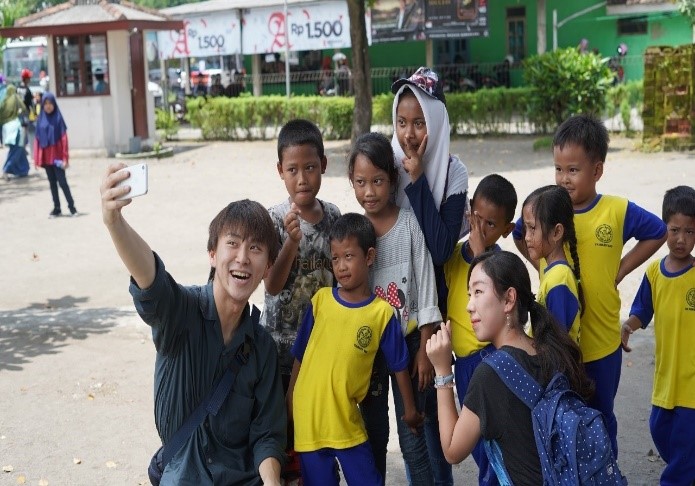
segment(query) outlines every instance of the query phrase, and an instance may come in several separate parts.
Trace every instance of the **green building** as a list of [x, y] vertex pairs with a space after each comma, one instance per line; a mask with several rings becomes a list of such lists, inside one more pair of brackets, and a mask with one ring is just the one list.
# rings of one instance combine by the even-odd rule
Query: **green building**
[[[693, 29], [689, 19], [680, 14], [672, 0], [473, 0], [469, 3], [458, 0], [403, 0], [375, 0], [373, 12], [381, 6], [383, 12], [393, 12], [393, 6], [402, 5], [416, 13], [419, 30], [409, 38], [425, 38], [421, 40], [373, 42], [369, 49], [374, 94], [387, 91], [393, 79], [422, 65], [434, 66], [445, 79], [452, 91], [464, 89], [470, 80], [478, 84], [520, 86], [523, 82], [522, 61], [532, 55], [559, 47], [577, 47], [581, 44], [589, 51], [595, 51], [605, 58], [618, 57], [617, 46], [627, 47], [627, 54], [619, 58], [615, 71], [622, 71], [624, 80], [643, 79], [643, 54], [648, 46], [680, 45], [692, 43]], [[202, 59], [206, 70], [220, 73], [229, 80], [234, 72], [245, 71], [245, 91], [253, 84], [253, 93], [285, 93], [285, 50], [280, 47], [249, 53], [249, 42], [228, 53]], [[331, 61], [337, 53], [347, 54], [349, 64], [351, 56], [348, 39], [321, 50], [289, 51], [291, 91], [296, 94], [315, 94], [322, 72], [333, 67]], [[196, 18], [206, 14], [210, 18], [236, 14], [238, 20], [270, 7], [282, 13], [282, 0], [209, 0], [204, 2], [163, 9], [164, 13], [193, 24]], [[428, 15], [442, 8], [455, 12], [463, 6], [476, 15], [476, 28], [466, 33], [461, 28], [461, 21], [453, 27], [428, 27]], [[332, 4], [332, 10], [342, 10], [343, 23], [347, 17], [346, 2], [363, 0], [286, 0], [291, 8], [300, 8], [308, 15]], [[192, 81], [201, 59], [190, 53], [188, 59], [174, 65], [190, 71]], [[226, 42], [225, 47], [239, 40], [238, 29]], [[347, 22], [340, 30], [347, 33]], [[503, 64], [507, 58], [512, 64]]]
[[[487, 2], [489, 33], [488, 37], [375, 44], [370, 47], [372, 67], [405, 66], [421, 65], [430, 62], [439, 66], [454, 63], [475, 64], [488, 71], [510, 54], [515, 59], [511, 71], [511, 85], [517, 86], [523, 83], [519, 61], [538, 53], [538, 4], [545, 4], [545, 50], [552, 50], [554, 36], [558, 47], [578, 46], [583, 39], [588, 40], [588, 51], [597, 50], [602, 57], [616, 56], [619, 44], [626, 44], [628, 51], [622, 62], [626, 80], [643, 79], [643, 53], [647, 47], [657, 45], [679, 45], [692, 43], [693, 32], [690, 20], [681, 15], [675, 4], [667, 0], [612, 0], [606, 1], [586, 0], [492, 0]], [[553, 17], [557, 19], [554, 28]], [[428, 60], [428, 48], [431, 52]]]

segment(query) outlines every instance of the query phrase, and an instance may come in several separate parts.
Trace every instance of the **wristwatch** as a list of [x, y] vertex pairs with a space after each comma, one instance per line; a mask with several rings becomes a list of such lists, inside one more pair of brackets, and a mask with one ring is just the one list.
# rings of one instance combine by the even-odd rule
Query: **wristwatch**
[[454, 374], [450, 374], [446, 376], [435, 375], [434, 380], [434, 388], [454, 388]]

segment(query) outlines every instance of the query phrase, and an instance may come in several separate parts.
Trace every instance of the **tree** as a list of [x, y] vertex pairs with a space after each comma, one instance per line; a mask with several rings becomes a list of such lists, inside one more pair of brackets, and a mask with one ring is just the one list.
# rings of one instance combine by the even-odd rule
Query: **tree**
[[693, 40], [695, 43], [695, 0], [676, 0], [680, 13], [689, 18], [693, 27]]
[[365, 0], [347, 0], [350, 25], [350, 33], [352, 49], [353, 63], [352, 73], [353, 77], [354, 103], [353, 120], [351, 137], [353, 144], [357, 137], [371, 130], [372, 114], [372, 93], [371, 70], [366, 31], [365, 12]]

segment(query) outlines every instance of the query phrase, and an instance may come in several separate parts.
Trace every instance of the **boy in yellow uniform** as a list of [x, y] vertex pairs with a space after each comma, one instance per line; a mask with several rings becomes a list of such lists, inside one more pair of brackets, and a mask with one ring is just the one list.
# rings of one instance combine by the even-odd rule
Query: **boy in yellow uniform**
[[[468, 276], [470, 264], [474, 257], [486, 251], [501, 249], [496, 243], [500, 237], [507, 237], [514, 227], [512, 223], [517, 203], [517, 196], [513, 185], [505, 178], [497, 174], [490, 174], [482, 179], [475, 190], [471, 204], [470, 227], [470, 234], [467, 240], [457, 244], [451, 257], [444, 265], [445, 281], [448, 289], [447, 304], [448, 319], [451, 323], [452, 345], [455, 356], [455, 381], [459, 403], [463, 403], [463, 399], [474, 371], [484, 355], [481, 351], [487, 347], [491, 353], [494, 349], [490, 343], [478, 341], [473, 330], [467, 306], [469, 301], [468, 294]], [[472, 453], [479, 468], [479, 484], [498, 484], [489, 464], [482, 443], [478, 443]]]
[[376, 486], [383, 484], [383, 478], [377, 470], [358, 405], [364, 399], [369, 387], [376, 350], [382, 350], [390, 369], [394, 372], [403, 398], [405, 413], [401, 419], [413, 430], [420, 426], [424, 418], [416, 410], [408, 370], [409, 357], [401, 326], [390, 304], [379, 298], [369, 289], [369, 268], [375, 262], [376, 234], [370, 221], [362, 215], [350, 213], [337, 219], [330, 231], [330, 242], [333, 271], [340, 286], [336, 288], [324, 287], [313, 296], [291, 350], [295, 358], [288, 394], [290, 414], [294, 421], [294, 448], [299, 454], [304, 486], [339, 484], [335, 472], [335, 458], [339, 461], [348, 484]]
[[695, 189], [687, 186], [678, 186], [666, 192], [663, 203], [662, 217], [667, 226], [667, 244], [670, 252], [665, 258], [651, 262], [646, 271], [630, 312], [630, 316], [622, 326], [622, 343], [625, 351], [631, 351], [628, 342], [630, 334], [640, 328], [646, 328], [653, 316], [656, 346], [655, 353], [656, 357], [650, 423], [651, 434], [658, 451], [667, 464], [661, 476], [661, 485], [692, 485], [695, 481], [695, 361], [692, 356], [695, 345], [695, 259], [692, 254], [695, 243]]
[[[617, 422], [613, 409], [620, 379], [622, 356], [620, 346], [620, 299], [617, 287], [623, 278], [653, 255], [666, 240], [666, 228], [660, 218], [624, 198], [597, 193], [596, 184], [601, 178], [608, 149], [609, 138], [607, 130], [601, 121], [589, 115], [577, 115], [567, 119], [556, 131], [553, 141], [553, 153], [556, 184], [568, 190], [573, 205], [578, 254], [582, 265], [581, 282], [584, 293], [585, 310], [581, 318], [581, 331], [580, 346], [587, 373], [595, 382], [596, 392], [588, 404], [603, 413], [616, 457], [618, 452], [617, 439]], [[522, 235], [521, 220], [519, 220], [513, 234], [517, 246], [524, 256], [528, 257]], [[639, 241], [623, 256], [624, 244], [633, 237]]]

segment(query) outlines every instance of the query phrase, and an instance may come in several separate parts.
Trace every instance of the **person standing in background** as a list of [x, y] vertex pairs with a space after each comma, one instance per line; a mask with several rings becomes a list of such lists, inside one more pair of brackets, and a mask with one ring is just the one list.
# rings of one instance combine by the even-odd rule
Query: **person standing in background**
[[29, 146], [29, 152], [32, 158], [34, 156], [33, 151], [36, 129], [35, 125], [37, 117], [33, 94], [30, 88], [30, 82], [33, 75], [32, 71], [24, 67], [21, 72], [21, 82], [17, 90], [17, 92], [22, 98], [29, 117], [23, 118], [23, 123], [26, 135], [25, 144]]
[[36, 168], [43, 167], [49, 181], [54, 207], [49, 214], [49, 219], [61, 216], [60, 200], [58, 190], [59, 184], [66, 199], [71, 216], [76, 216], [77, 212], [66, 177], [66, 171], [69, 166], [67, 128], [53, 94], [48, 91], [42, 95], [41, 108], [37, 123], [36, 130], [35, 146], [33, 152], [35, 156], [34, 160]]

